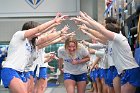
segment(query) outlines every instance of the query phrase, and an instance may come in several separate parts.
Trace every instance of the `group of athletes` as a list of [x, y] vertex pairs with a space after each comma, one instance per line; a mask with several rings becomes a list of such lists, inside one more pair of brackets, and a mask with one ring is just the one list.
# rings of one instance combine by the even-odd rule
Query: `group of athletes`
[[[44, 93], [46, 88], [47, 82], [47, 67], [54, 68], [50, 66], [49, 67], [48, 62], [50, 62], [54, 59], [58, 60], [58, 67], [61, 72], [64, 73], [64, 83], [67, 93], [75, 93], [75, 86], [77, 86], [77, 93], [85, 93], [86, 87], [88, 69], [87, 68], [87, 63], [90, 61], [89, 67], [90, 71], [90, 75], [93, 81], [93, 86], [94, 90], [93, 93], [135, 93], [136, 87], [140, 87], [140, 68], [133, 57], [132, 52], [126, 37], [121, 34], [120, 27], [115, 18], [109, 17], [105, 18], [105, 23], [101, 24], [96, 21], [84, 12], [80, 12], [78, 17], [69, 18], [67, 15], [63, 15], [58, 13], [55, 18], [45, 23], [41, 24], [37, 22], [31, 21], [24, 23], [21, 31], [17, 31], [13, 36], [10, 42], [8, 49], [7, 57], [5, 61], [2, 66], [1, 75], [4, 87], [9, 89], [10, 93]], [[65, 26], [59, 31], [56, 30], [56, 26], [60, 24], [65, 20], [71, 20], [75, 22], [78, 26], [80, 31], [81, 31], [90, 37], [94, 41], [93, 43], [89, 43], [85, 41], [80, 42], [80, 43], [76, 40], [74, 31], [69, 33], [68, 34], [69, 26]], [[64, 46], [59, 47], [58, 51], [58, 58], [55, 53], [56, 52], [45, 53], [44, 48], [48, 46], [58, 42], [64, 42]], [[88, 46], [88, 49], [84, 46]], [[92, 55], [95, 57], [92, 59]]]

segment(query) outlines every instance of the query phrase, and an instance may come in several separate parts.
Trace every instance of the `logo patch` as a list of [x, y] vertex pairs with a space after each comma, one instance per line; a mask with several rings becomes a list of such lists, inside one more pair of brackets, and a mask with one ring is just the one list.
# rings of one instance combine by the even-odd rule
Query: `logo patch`
[[25, 0], [32, 8], [36, 9], [44, 0]]

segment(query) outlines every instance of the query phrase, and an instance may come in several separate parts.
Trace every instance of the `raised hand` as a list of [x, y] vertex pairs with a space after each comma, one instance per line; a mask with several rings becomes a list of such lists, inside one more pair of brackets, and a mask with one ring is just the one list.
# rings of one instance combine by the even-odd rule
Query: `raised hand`
[[62, 16], [62, 14], [63, 13], [59, 12], [57, 13], [55, 18], [58, 18]]
[[73, 17], [69, 19], [75, 22], [75, 24], [80, 25], [82, 24], [82, 20], [80, 16], [76, 16], [78, 17]]
[[86, 12], [84, 12], [85, 15], [88, 19], [93, 20], [89, 15], [88, 16]]
[[67, 34], [68, 37], [77, 35], [75, 33], [75, 31], [72, 32]]
[[65, 25], [61, 30], [61, 34], [62, 36], [67, 33], [67, 32], [69, 29], [69, 25]]
[[68, 18], [68, 15], [62, 15], [61, 13], [57, 13], [56, 18], [55, 16], [54, 20], [56, 23], [60, 23]]
[[79, 26], [79, 29], [88, 30], [88, 27], [84, 24], [83, 24]]
[[79, 16], [75, 17], [73, 17], [69, 20], [72, 20], [76, 23], [74, 24], [80, 25], [82, 21], [81, 17]]
[[63, 42], [69, 37], [75, 36], [76, 35], [75, 32], [75, 31], [67, 34], [63, 34], [61, 37], [61, 39], [62, 37], [61, 42]]
[[86, 36], [87, 34], [86, 30], [82, 29], [81, 30]]
[[87, 19], [88, 18], [86, 13], [84, 13], [80, 11], [79, 13], [82, 19]]

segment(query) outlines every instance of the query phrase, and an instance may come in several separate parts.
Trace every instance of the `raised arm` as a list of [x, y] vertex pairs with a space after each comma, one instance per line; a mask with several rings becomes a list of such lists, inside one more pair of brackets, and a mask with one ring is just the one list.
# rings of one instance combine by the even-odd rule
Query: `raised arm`
[[48, 52], [50, 53], [46, 53], [44, 56], [44, 63], [46, 63], [47, 61], [47, 63], [52, 61], [52, 60], [56, 58], [56, 56], [55, 52]]
[[99, 43], [90, 43], [84, 40], [82, 40], [82, 43], [89, 47], [90, 48], [97, 49], [95, 50], [100, 49], [101, 49], [106, 47], [107, 46]]
[[66, 15], [61, 16], [57, 15], [54, 19], [40, 25], [36, 27], [25, 31], [25, 33], [24, 37], [26, 38], [30, 38], [34, 37], [35, 34], [40, 33], [51, 26], [51, 25], [55, 24], [59, 24], [60, 23], [64, 20], [66, 19], [64, 18], [68, 16]]
[[106, 44], [106, 40], [102, 40], [99, 38], [97, 38], [90, 33], [85, 30], [81, 29], [82, 32], [87, 35], [93, 40], [95, 40], [103, 44]]
[[97, 38], [98, 38], [100, 39], [96, 39], [103, 42], [106, 43], [108, 39], [103, 35], [100, 33], [90, 28], [85, 25], [81, 25], [79, 28], [82, 30], [84, 30], [88, 32]]
[[108, 30], [102, 25], [96, 21], [92, 19], [92, 20], [86, 16], [88, 15], [86, 14], [85, 14], [82, 12], [80, 12], [80, 16], [86, 21], [90, 23], [93, 27], [93, 29], [94, 29], [100, 32], [101, 33], [110, 40], [113, 40], [114, 38], [114, 32], [112, 32]]
[[52, 33], [46, 34], [48, 35], [43, 35], [42, 37], [38, 39], [36, 45], [38, 46], [44, 43], [53, 41], [54, 40], [58, 38], [63, 34], [67, 33], [67, 32], [69, 28], [68, 26], [63, 26], [65, 27], [61, 29], [63, 30]]
[[[91, 26], [93, 30], [94, 29], [104, 35], [107, 39], [112, 40], [114, 39], [114, 32], [112, 32], [108, 30], [102, 25], [94, 20], [90, 17], [89, 19], [89, 17], [86, 13], [80, 12], [80, 18], [72, 18], [72, 20], [80, 21], [81, 22], [87, 25], [88, 27], [90, 24], [90, 28]], [[84, 20], [84, 21], [83, 22], [83, 20]], [[84, 22], [85, 21], [87, 22]], [[88, 23], [89, 24], [87, 24], [87, 23]]]
[[68, 34], [64, 34], [63, 36], [61, 36], [58, 38], [54, 40], [48, 41], [44, 43], [37, 46], [38, 48], [39, 49], [49, 46], [49, 45], [57, 43], [58, 42], [62, 42], [60, 41], [64, 40], [75, 33], [72, 33], [74, 32]]
[[53, 31], [53, 30], [56, 26], [60, 24], [61, 23], [55, 23], [53, 24], [44, 30], [45, 31], [40, 32], [40, 36], [41, 35], [45, 33], [51, 31], [49, 32]]

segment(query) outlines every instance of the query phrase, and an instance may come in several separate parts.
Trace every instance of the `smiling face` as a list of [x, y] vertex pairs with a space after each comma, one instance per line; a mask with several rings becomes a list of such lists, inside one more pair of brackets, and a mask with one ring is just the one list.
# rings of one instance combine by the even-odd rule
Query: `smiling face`
[[73, 37], [68, 38], [65, 42], [65, 49], [71, 54], [75, 53], [75, 52], [77, 49], [77, 40]]
[[67, 51], [68, 49], [69, 53], [74, 53], [75, 52], [77, 48], [76, 49], [76, 44], [74, 42], [70, 42], [68, 46], [67, 47]]

